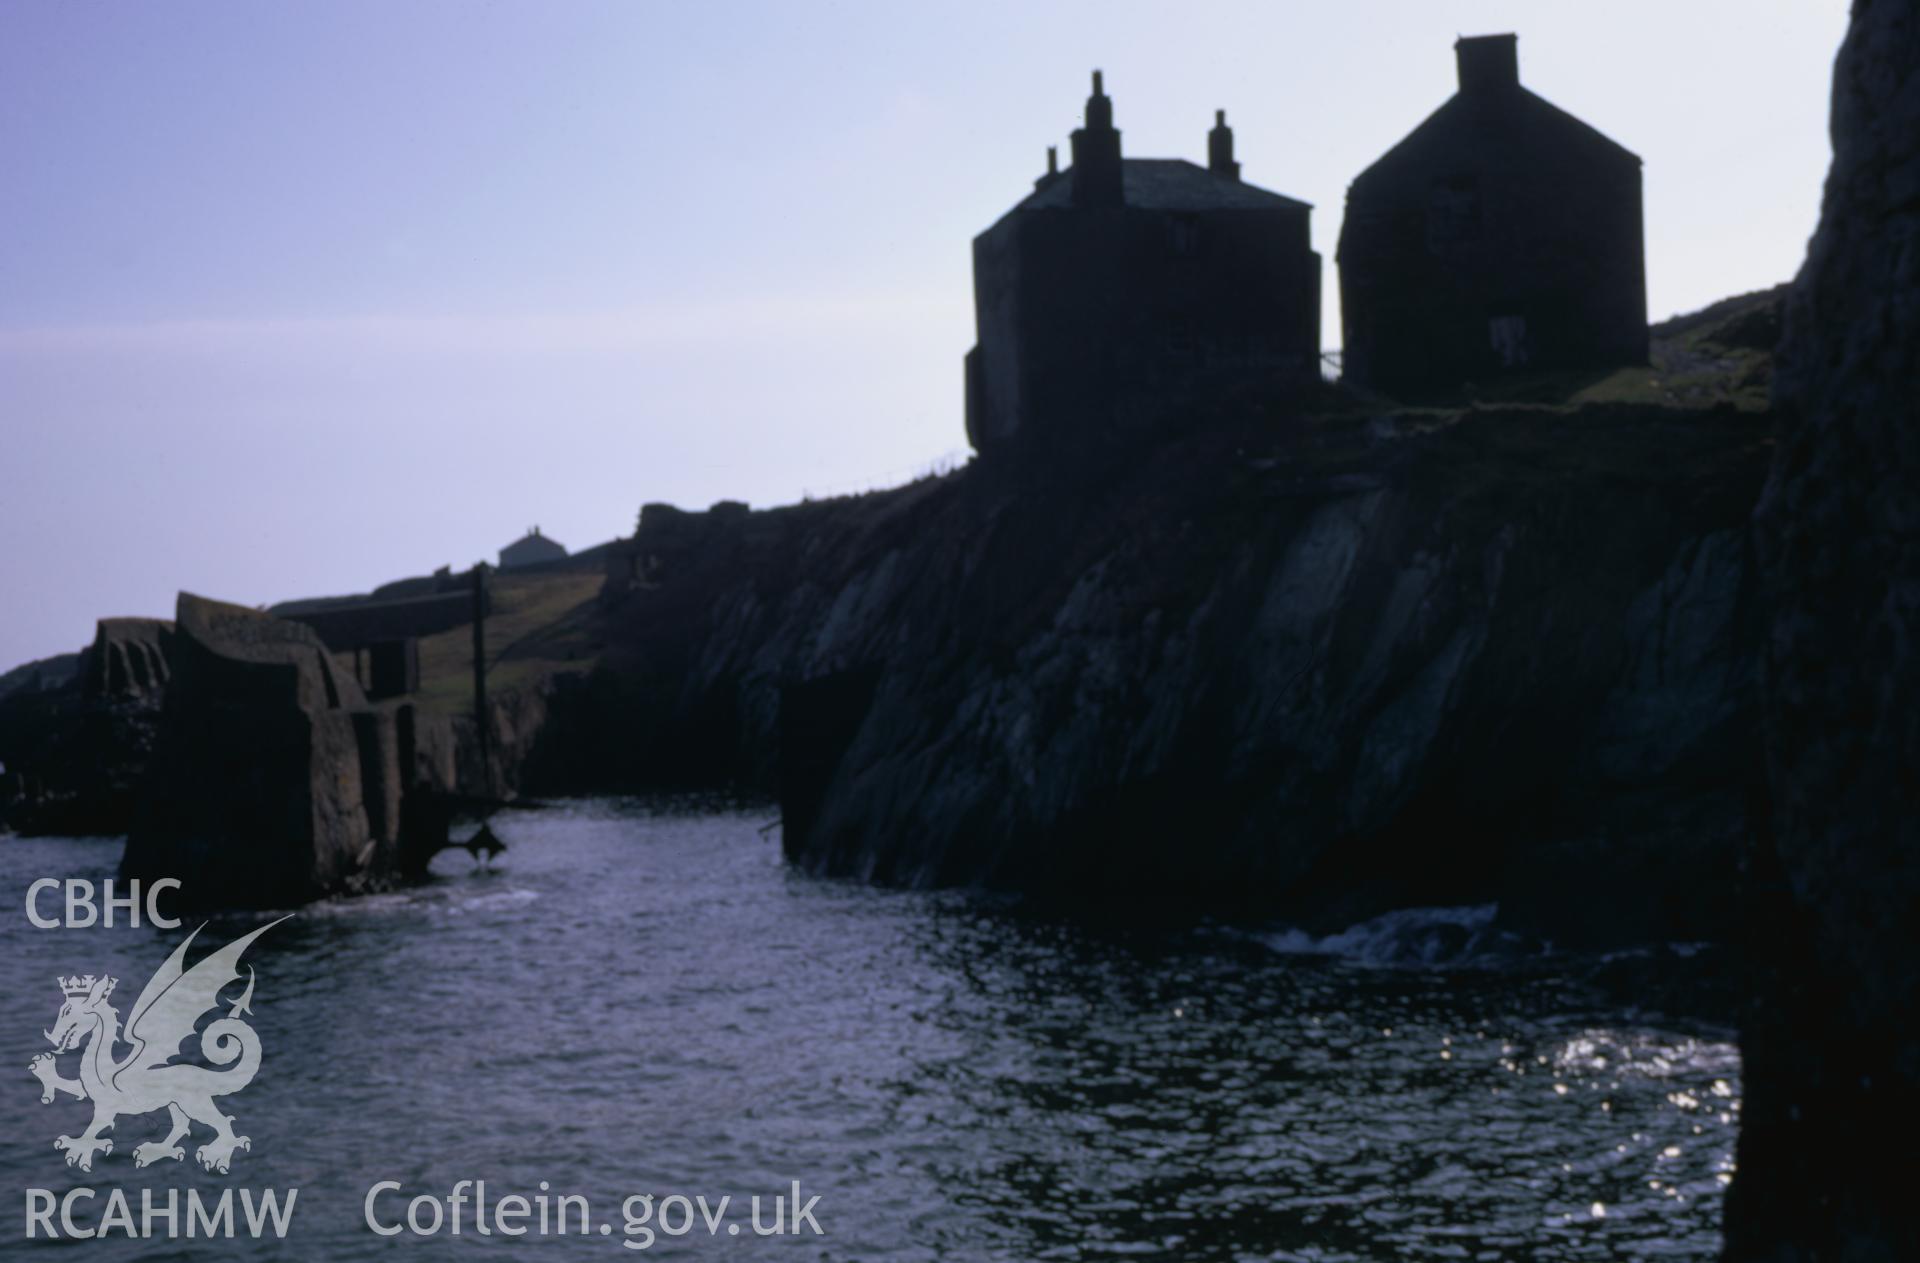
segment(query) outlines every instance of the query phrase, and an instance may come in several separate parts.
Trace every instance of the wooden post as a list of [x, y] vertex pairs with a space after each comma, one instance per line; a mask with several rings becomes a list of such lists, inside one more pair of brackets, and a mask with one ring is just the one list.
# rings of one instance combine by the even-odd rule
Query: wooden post
[[472, 590], [472, 639], [474, 712], [481, 765], [481, 794], [492, 793], [491, 762], [491, 728], [486, 689], [485, 619], [488, 611], [487, 574], [488, 568], [484, 562], [478, 562], [473, 569]]

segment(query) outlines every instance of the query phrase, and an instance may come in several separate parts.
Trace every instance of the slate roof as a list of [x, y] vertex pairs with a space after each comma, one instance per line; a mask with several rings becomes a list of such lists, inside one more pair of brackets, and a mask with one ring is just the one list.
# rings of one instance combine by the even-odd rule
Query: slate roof
[[1642, 165], [1641, 157], [1582, 120], [1521, 86], [1509, 93], [1477, 100], [1466, 93], [1456, 93], [1353, 180], [1354, 187], [1362, 186], [1377, 171], [1388, 171], [1401, 161], [1422, 153], [1451, 148], [1465, 152], [1486, 151], [1490, 135], [1498, 135], [1504, 143], [1539, 151], [1576, 145], [1589, 155], [1611, 154], [1615, 159]]
[[[1123, 195], [1127, 207], [1169, 211], [1311, 209], [1309, 204], [1220, 175], [1187, 160], [1128, 158], [1122, 160]], [[1014, 206], [1016, 211], [1072, 208], [1070, 168]]]

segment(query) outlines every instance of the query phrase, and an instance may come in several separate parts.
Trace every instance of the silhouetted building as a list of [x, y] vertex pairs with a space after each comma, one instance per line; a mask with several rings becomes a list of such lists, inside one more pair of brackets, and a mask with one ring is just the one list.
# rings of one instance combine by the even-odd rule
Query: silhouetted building
[[564, 546], [541, 533], [537, 525], [530, 528], [527, 535], [499, 550], [499, 569], [503, 570], [563, 559], [568, 555]]
[[1216, 113], [1207, 167], [1177, 159], [1125, 159], [1098, 70], [1082, 127], [1071, 134], [1072, 166], [1061, 172], [1053, 150], [1035, 190], [972, 243], [978, 343], [965, 359], [968, 438], [982, 452], [1037, 439], [1075, 440], [1104, 432], [1142, 429], [1170, 413], [1204, 403], [1211, 389], [1313, 379], [1319, 366], [1320, 260], [1309, 242], [1310, 205], [1241, 182], [1224, 111]]
[[1648, 346], [1644, 265], [1641, 159], [1519, 84], [1515, 35], [1494, 35], [1457, 41], [1459, 92], [1351, 183], [1338, 253], [1344, 329], [1344, 374], [1353, 381], [1385, 388], [1451, 387], [1513, 369], [1597, 368], [1646, 362]]

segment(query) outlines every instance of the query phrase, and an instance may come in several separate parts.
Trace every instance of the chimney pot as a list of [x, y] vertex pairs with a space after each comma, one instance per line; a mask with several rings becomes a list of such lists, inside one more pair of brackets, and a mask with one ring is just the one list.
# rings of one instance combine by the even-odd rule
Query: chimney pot
[[1208, 169], [1217, 175], [1238, 180], [1241, 165], [1234, 159], [1234, 139], [1232, 130], [1226, 124], [1224, 109], [1217, 109], [1216, 114], [1216, 123], [1208, 135]]

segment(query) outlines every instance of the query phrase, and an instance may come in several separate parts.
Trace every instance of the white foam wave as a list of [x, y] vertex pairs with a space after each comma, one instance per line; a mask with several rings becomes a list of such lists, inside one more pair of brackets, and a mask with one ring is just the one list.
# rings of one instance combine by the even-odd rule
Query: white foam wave
[[1295, 928], [1261, 936], [1269, 948], [1284, 954], [1330, 956], [1380, 966], [1439, 965], [1512, 947], [1511, 937], [1492, 928], [1498, 904], [1398, 909], [1331, 934], [1317, 937]]

